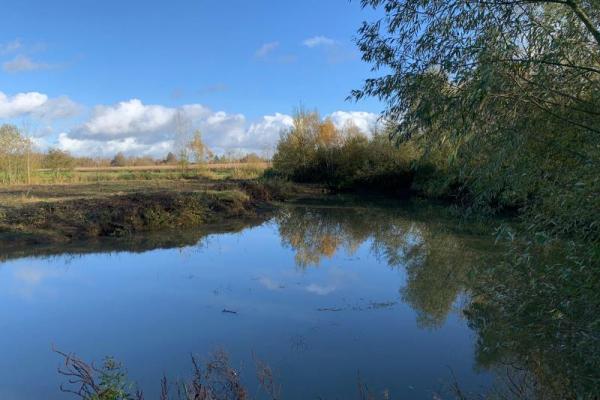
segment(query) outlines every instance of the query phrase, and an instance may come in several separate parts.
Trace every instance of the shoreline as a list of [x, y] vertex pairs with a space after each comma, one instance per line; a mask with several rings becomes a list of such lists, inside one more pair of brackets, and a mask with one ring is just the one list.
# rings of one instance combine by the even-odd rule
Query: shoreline
[[8, 188], [0, 192], [0, 253], [5, 254], [36, 246], [66, 245], [81, 241], [97, 241], [105, 238], [122, 239], [131, 238], [139, 234], [171, 232], [209, 226], [225, 225], [231, 221], [238, 222], [261, 219], [275, 208], [273, 201], [285, 201], [293, 197], [310, 195], [319, 192], [313, 188], [296, 186], [283, 188], [279, 185], [267, 182], [249, 181], [204, 182], [196, 181], [173, 181], [153, 182], [153, 186], [144, 184], [134, 185], [128, 180], [129, 191], [123, 191], [113, 184], [99, 185], [47, 185], [32, 187]]

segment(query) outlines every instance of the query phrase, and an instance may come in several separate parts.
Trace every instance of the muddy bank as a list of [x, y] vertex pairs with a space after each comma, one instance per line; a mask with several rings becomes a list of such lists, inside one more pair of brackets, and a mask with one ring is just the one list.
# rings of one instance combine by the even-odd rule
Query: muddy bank
[[11, 249], [53, 244], [63, 244], [101, 238], [130, 238], [141, 233], [180, 230], [210, 225], [214, 226], [234, 220], [246, 220], [255, 219], [273, 210], [273, 201], [283, 201], [305, 191], [284, 189], [274, 184], [249, 181], [241, 181], [211, 188], [183, 187], [169, 187], [162, 189], [144, 190], [112, 194], [103, 192], [101, 196], [91, 196], [48, 201], [43, 199], [32, 202], [3, 204], [0, 209], [0, 251], [7, 252]]

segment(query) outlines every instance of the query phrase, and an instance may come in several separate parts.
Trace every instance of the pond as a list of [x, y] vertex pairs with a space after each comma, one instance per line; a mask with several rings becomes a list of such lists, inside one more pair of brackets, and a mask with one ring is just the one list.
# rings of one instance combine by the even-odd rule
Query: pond
[[190, 353], [205, 359], [214, 351], [225, 350], [253, 396], [257, 393], [255, 358], [265, 361], [273, 370], [285, 399], [324, 399], [357, 398], [357, 377], [379, 395], [386, 390], [396, 398], [430, 399], [437, 393], [444, 393], [456, 378], [464, 391], [482, 392], [492, 384], [493, 373], [477, 363], [475, 333], [471, 331], [460, 309], [468, 299], [467, 284], [469, 273], [495, 254], [493, 239], [429, 206], [425, 212], [410, 205], [390, 208], [379, 204], [328, 204], [283, 205], [264, 221], [225, 233], [177, 232], [185, 244], [170, 248], [166, 246], [124, 246], [70, 250], [50, 256], [32, 255], [0, 262], [0, 399], [70, 399], [58, 387], [65, 379], [55, 371], [62, 361], [51, 346], [89, 360], [101, 361], [105, 356], [112, 355], [127, 367], [129, 377], [151, 396], [158, 393], [163, 372], [173, 379], [190, 375]]

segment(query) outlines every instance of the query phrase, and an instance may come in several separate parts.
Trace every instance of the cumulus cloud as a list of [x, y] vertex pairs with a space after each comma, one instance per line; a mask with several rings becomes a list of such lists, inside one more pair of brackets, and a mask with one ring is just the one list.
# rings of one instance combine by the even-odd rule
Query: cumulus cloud
[[34, 61], [29, 57], [24, 55], [17, 55], [13, 60], [7, 61], [3, 63], [3, 69], [7, 72], [13, 73], [47, 69], [51, 67], [51, 65], [46, 63], [42, 63]]
[[138, 134], [157, 131], [166, 128], [168, 124], [172, 122], [176, 111], [173, 109], [157, 105], [145, 105], [138, 99], [130, 99], [132, 100], [120, 102], [114, 106], [98, 106], [94, 108], [91, 118], [78, 130], [82, 136], [94, 136], [106, 138], [113, 137], [134, 136]]
[[321, 46], [332, 46], [337, 44], [337, 41], [334, 40], [325, 36], [314, 36], [303, 41], [302, 44], [307, 47], [312, 48], [318, 47]]
[[[36, 92], [20, 93], [10, 97], [0, 91], [0, 118], [11, 118], [28, 115], [48, 121], [47, 129], [38, 137], [40, 147], [46, 147], [54, 144], [77, 155], [92, 155], [111, 156], [121, 151], [127, 154], [161, 156], [176, 149], [178, 125], [183, 123], [188, 134], [199, 128], [207, 145], [217, 154], [233, 152], [243, 153], [254, 152], [263, 154], [269, 153], [274, 149], [282, 131], [293, 127], [293, 117], [279, 112], [249, 121], [244, 114], [213, 110], [201, 104], [188, 104], [177, 107], [170, 107], [158, 104], [146, 104], [136, 98], [109, 105], [99, 105], [93, 108], [85, 119], [70, 129], [64, 130], [57, 136], [53, 136], [50, 121], [72, 116], [80, 112], [82, 107], [67, 97], [50, 98], [44, 94]], [[351, 121], [365, 132], [370, 132], [377, 123], [377, 115], [365, 112], [336, 111], [329, 116], [337, 127], [342, 128]]]
[[349, 123], [355, 124], [360, 130], [366, 134], [370, 134], [379, 126], [379, 116], [373, 113], [357, 111], [345, 112], [347, 111], [336, 111], [329, 115], [329, 117], [337, 128], [342, 128]]
[[265, 57], [272, 52], [278, 47], [280, 43], [276, 41], [275, 42], [271, 42], [263, 44], [255, 53], [256, 58], [263, 58]]
[[32, 115], [37, 118], [50, 121], [63, 118], [68, 118], [78, 114], [83, 110], [83, 107], [66, 96], [60, 96], [58, 97], [49, 99], [42, 105], [32, 112]]
[[172, 150], [174, 145], [173, 140], [164, 140], [153, 143], [141, 143], [132, 137], [123, 138], [108, 140], [81, 139], [70, 137], [68, 133], [64, 132], [59, 134], [57, 144], [58, 147], [71, 153], [77, 155], [85, 155], [110, 156], [120, 152], [139, 155], [163, 155]]
[[81, 107], [66, 96], [54, 98], [50, 98], [45, 94], [34, 92], [18, 93], [12, 96], [9, 96], [0, 91], [0, 118], [12, 118], [26, 116], [30, 116], [41, 119], [48, 120], [71, 117], [80, 111]]
[[177, 139], [178, 126], [184, 125], [188, 133], [195, 129], [200, 129], [207, 144], [214, 151], [221, 153], [232, 151], [262, 151], [276, 143], [280, 130], [291, 125], [292, 121], [291, 117], [279, 113], [267, 115], [252, 123], [248, 123], [244, 115], [213, 110], [201, 104], [189, 104], [175, 108], [158, 105], [148, 105], [136, 98], [108, 106], [104, 105], [95, 107], [86, 121], [59, 136], [59, 146], [76, 154], [95, 153], [109, 154], [119, 151], [144, 154], [161, 155], [171, 150]]
[[0, 118], [11, 118], [31, 113], [48, 101], [48, 96], [38, 92], [19, 93], [10, 97], [0, 91]]
[[271, 115], [263, 116], [260, 121], [251, 125], [247, 131], [246, 140], [251, 143], [246, 143], [246, 145], [251, 145], [255, 147], [255, 149], [267, 149], [273, 146], [279, 138], [282, 131], [289, 128], [293, 125], [293, 118], [288, 115], [278, 113]]

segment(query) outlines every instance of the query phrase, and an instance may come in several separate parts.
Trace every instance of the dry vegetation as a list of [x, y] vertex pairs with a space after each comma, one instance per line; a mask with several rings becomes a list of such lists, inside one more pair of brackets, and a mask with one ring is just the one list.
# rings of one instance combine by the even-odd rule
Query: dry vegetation
[[223, 223], [228, 220], [254, 217], [270, 208], [270, 201], [283, 199], [291, 193], [288, 186], [270, 181], [251, 179], [232, 179], [234, 172], [225, 169], [224, 174], [209, 177], [197, 174], [171, 175], [161, 172], [145, 180], [133, 179], [123, 179], [120, 172], [108, 172], [117, 175], [113, 180], [104, 179], [93, 183], [9, 186], [0, 188], [0, 247], [2, 251], [34, 244], [75, 242], [79, 240], [106, 237], [123, 237], [145, 232], [203, 226], [209, 224]]

